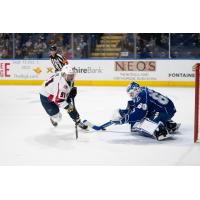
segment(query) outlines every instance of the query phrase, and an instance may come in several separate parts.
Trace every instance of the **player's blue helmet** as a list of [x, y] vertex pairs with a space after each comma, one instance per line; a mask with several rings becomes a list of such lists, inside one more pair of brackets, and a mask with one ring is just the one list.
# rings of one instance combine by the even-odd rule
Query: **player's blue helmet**
[[135, 83], [137, 82], [132, 82], [132, 84], [131, 82], [127, 88], [127, 93], [130, 93], [132, 91], [130, 90], [135, 90], [139, 88], [140, 87], [139, 84]]
[[139, 84], [135, 83], [137, 82], [132, 82], [132, 84], [131, 82], [127, 88], [127, 93], [130, 94], [131, 97], [134, 98], [135, 98], [140, 90], [140, 88]]

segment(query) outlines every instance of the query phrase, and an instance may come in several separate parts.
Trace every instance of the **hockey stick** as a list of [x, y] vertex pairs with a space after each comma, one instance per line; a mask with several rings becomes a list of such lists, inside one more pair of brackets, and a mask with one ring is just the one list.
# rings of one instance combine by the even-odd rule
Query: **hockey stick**
[[93, 129], [97, 131], [101, 130], [105, 130], [105, 128], [112, 125], [113, 124], [115, 123], [113, 121], [109, 121], [99, 126], [95, 125], [90, 122], [86, 120], [84, 120], [83, 123]]
[[[77, 122], [75, 122], [75, 127], [76, 139], [78, 139], [78, 133]], [[76, 109], [75, 104], [74, 98], [72, 98], [72, 102], [73, 102], [74, 109]]]

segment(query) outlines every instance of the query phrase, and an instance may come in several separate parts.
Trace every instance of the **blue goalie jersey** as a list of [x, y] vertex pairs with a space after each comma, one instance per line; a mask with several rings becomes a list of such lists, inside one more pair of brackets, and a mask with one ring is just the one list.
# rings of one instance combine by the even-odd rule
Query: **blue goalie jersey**
[[157, 123], [160, 121], [164, 123], [165, 124], [167, 120], [171, 119], [174, 115], [176, 111], [175, 107], [173, 103], [168, 97], [164, 96], [158, 92], [157, 92], [146, 87], [140, 87], [140, 89], [136, 97], [128, 102], [128, 107], [124, 110], [120, 110], [120, 113], [122, 117], [124, 117], [125, 121], [123, 121], [124, 123], [129, 122], [127, 123], [133, 124], [136, 122], [143, 120], [144, 118], [148, 118]]

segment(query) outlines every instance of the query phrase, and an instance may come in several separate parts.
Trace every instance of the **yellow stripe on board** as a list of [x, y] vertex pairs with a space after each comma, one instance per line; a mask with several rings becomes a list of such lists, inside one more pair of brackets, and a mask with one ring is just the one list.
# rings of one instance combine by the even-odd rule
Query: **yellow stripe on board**
[[[126, 86], [130, 83], [133, 81], [118, 81], [106, 80], [102, 81], [98, 80], [76, 80], [75, 83], [75, 85], [80, 86]], [[194, 87], [194, 82], [175, 81], [171, 82], [173, 81], [138, 81], [136, 82], [142, 86], [165, 86], [186, 87]]]
[[0, 85], [41, 85], [44, 81], [45, 80], [0, 80]]
[[[75, 83], [76, 86], [127, 86], [131, 81], [112, 80], [76, 80]], [[194, 87], [194, 82], [175, 81], [138, 81], [136, 82], [142, 86], [161, 86], [184, 87]], [[0, 80], [0, 85], [41, 85], [44, 81], [45, 80]]]

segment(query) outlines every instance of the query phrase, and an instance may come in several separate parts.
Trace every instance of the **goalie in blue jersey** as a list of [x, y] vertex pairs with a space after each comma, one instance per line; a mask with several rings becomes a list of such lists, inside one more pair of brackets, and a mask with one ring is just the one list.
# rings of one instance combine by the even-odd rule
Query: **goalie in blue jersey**
[[131, 132], [140, 132], [146, 135], [152, 136], [158, 140], [162, 140], [171, 136], [171, 135], [181, 126], [170, 119], [176, 114], [176, 109], [172, 101], [168, 97], [164, 96], [158, 92], [157, 92], [146, 87], [140, 87], [138, 83], [132, 82], [127, 89], [127, 93], [130, 95], [131, 99], [128, 103], [127, 108], [123, 110], [124, 109], [119, 109], [113, 118], [112, 123], [117, 124], [122, 124], [127, 123], [131, 124]]
[[170, 119], [175, 115], [176, 111], [175, 107], [173, 103], [168, 97], [164, 96], [158, 92], [157, 92], [146, 87], [140, 87], [138, 83], [132, 82], [127, 89], [127, 93], [130, 95], [131, 99], [128, 104], [126, 109], [118, 109], [114, 115], [112, 120], [100, 126], [97, 126], [92, 124], [86, 120], [84, 123], [96, 130], [105, 130], [105, 128], [113, 124], [120, 125], [120, 124], [129, 123], [131, 126], [131, 132], [138, 132], [146, 136], [149, 136], [158, 140], [162, 140], [172, 136], [175, 131], [181, 126]]

